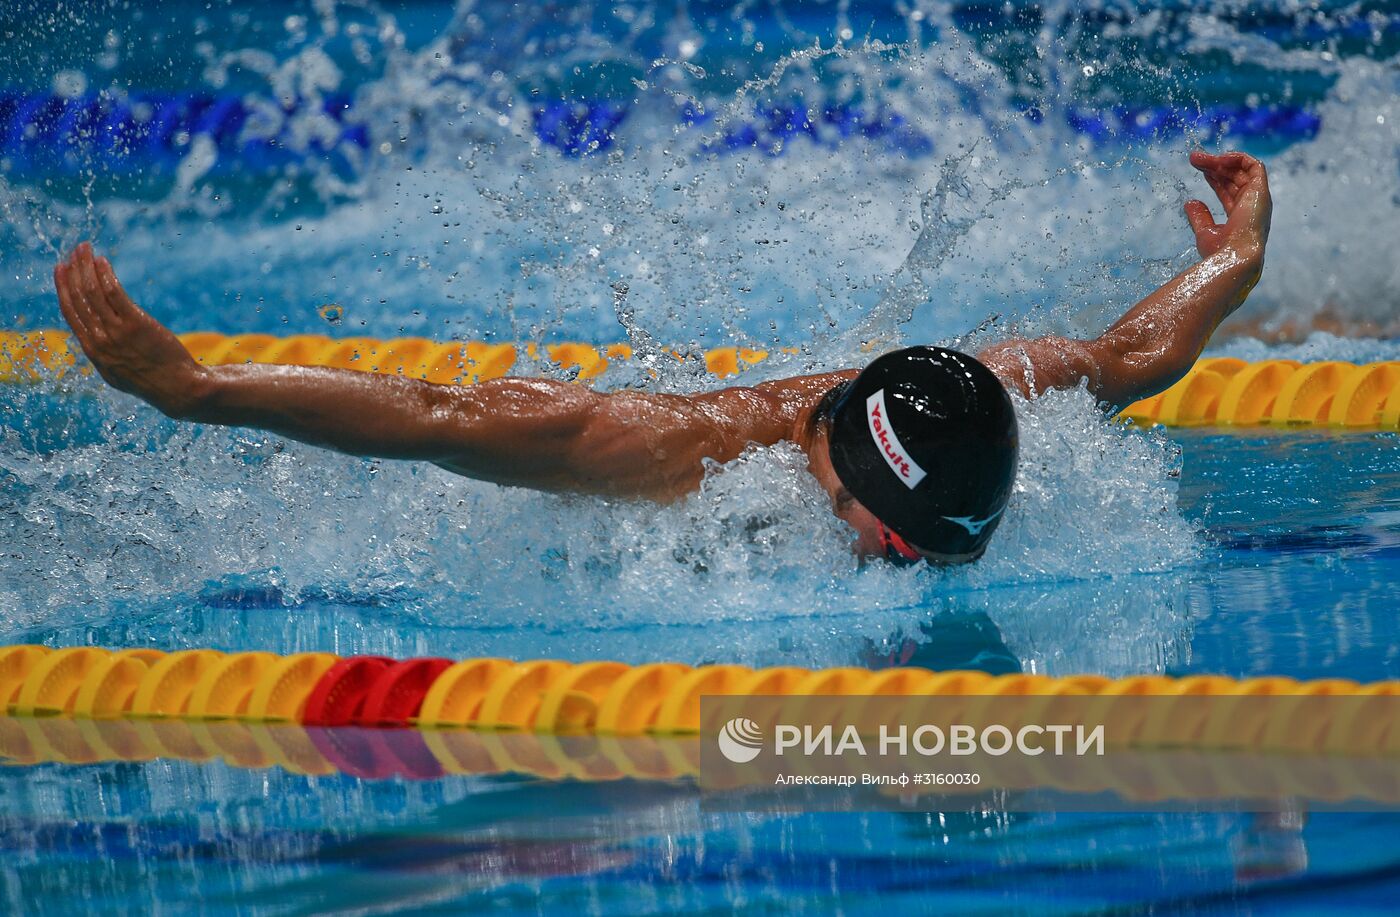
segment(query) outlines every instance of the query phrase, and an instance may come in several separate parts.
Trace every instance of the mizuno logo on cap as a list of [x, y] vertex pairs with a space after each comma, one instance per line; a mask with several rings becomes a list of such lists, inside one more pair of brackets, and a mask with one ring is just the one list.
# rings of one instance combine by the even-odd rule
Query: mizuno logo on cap
[[926, 475], [926, 472], [909, 456], [889, 423], [885, 409], [884, 390], [880, 389], [867, 398], [867, 420], [873, 438], [885, 461], [900, 480], [912, 491]]
[[1000, 509], [984, 518], [980, 519], [970, 516], [955, 517], [951, 516], [940, 517], [958, 525], [967, 530], [970, 535], [974, 537], [978, 536], [986, 526], [999, 517], [1004, 509]]

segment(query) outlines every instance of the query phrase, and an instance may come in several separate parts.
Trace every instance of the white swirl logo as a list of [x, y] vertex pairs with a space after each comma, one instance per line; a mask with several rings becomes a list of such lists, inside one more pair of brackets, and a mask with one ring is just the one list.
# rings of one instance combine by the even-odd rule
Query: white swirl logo
[[718, 745], [721, 752], [729, 761], [738, 764], [748, 763], [756, 758], [761, 751], [763, 738], [761, 729], [752, 719], [737, 717], [728, 721], [718, 735]]

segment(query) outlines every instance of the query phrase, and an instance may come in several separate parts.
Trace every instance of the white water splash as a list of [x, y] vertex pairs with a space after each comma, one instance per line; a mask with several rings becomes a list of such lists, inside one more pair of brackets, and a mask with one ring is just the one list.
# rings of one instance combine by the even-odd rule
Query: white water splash
[[[448, 628], [513, 629], [562, 635], [663, 626], [753, 623], [802, 644], [788, 653], [808, 661], [842, 661], [860, 637], [877, 639], [938, 597], [955, 595], [957, 608], [991, 608], [998, 623], [1010, 607], [994, 591], [1013, 587], [1037, 596], [1039, 612], [1005, 617], [1010, 646], [1038, 659], [1047, 645], [1082, 667], [1122, 669], [1181, 624], [1159, 613], [1118, 623], [1133, 639], [1111, 644], [1088, 640], [1098, 616], [1058, 605], [1052, 594], [1065, 583], [1190, 564], [1198, 550], [1191, 530], [1174, 511], [1170, 449], [1161, 437], [1127, 432], [1094, 415], [1088, 395], [1063, 392], [1022, 408], [1023, 458], [1016, 495], [986, 559], [965, 571], [897, 570], [877, 561], [859, 573], [850, 530], [840, 523], [793, 445], [754, 450], [709, 475], [699, 492], [676, 507], [588, 498], [563, 498], [471, 482], [423, 465], [355, 460], [250, 432], [173, 426], [130, 400], [85, 382], [75, 396], [89, 418], [62, 420], [52, 434], [88, 445], [43, 444], [7, 430], [0, 460], [5, 515], [18, 521], [10, 551], [0, 558], [0, 616], [12, 630], [61, 630], [102, 623], [125, 608], [191, 604], [236, 588], [276, 589], [275, 605], [298, 606], [319, 600], [379, 604], [397, 632], [410, 622]], [[740, 639], [731, 625], [726, 647], [702, 640], [691, 649], [719, 658], [767, 658], [772, 641]], [[15, 398], [9, 403], [33, 417], [44, 416], [45, 396]], [[282, 647], [305, 626], [281, 620], [271, 632]], [[1087, 638], [1066, 645], [1066, 616]], [[1160, 597], [1150, 588], [1134, 605], [1157, 606]]]

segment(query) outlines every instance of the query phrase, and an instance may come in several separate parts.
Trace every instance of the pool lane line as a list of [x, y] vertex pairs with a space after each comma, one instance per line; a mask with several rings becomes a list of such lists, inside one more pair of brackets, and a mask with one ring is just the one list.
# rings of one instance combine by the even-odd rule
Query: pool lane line
[[[670, 662], [630, 665], [613, 661], [591, 661], [418, 658], [400, 661], [380, 656], [339, 657], [328, 653], [301, 653], [285, 656], [261, 651], [229, 653], [208, 649], [174, 651], [19, 645], [0, 648], [0, 700], [10, 717], [152, 721], [290, 723], [316, 727], [451, 728], [571, 735], [687, 735], [699, 732], [701, 696], [1086, 697], [1400, 697], [1400, 679], [1365, 684], [1346, 679], [1296, 680], [1284, 677], [1237, 679], [1206, 674], [1176, 678], [1150, 674], [1117, 679], [1096, 675], [1053, 677], [1034, 674], [992, 675], [976, 671], [938, 672], [917, 667], [808, 669], [788, 666], [755, 669], [730, 663], [693, 666]], [[1367, 747], [1400, 747], [1400, 734], [1370, 734]], [[1223, 733], [1209, 740], [1228, 745], [1239, 737]], [[1192, 741], [1204, 741], [1212, 732], [1203, 728]]]
[[[1119, 417], [1143, 426], [1260, 426], [1400, 430], [1400, 360], [1358, 364], [1342, 361], [1302, 362], [1282, 359], [1252, 362], [1226, 357], [1203, 358], [1179, 381], [1164, 392], [1128, 406]], [[520, 345], [474, 341], [442, 341], [413, 337], [382, 340], [368, 337], [332, 338], [320, 335], [277, 336], [266, 334], [228, 335], [198, 331], [178, 336], [196, 360], [212, 366], [247, 362], [332, 367], [411, 377], [441, 384], [470, 384], [507, 375], [523, 355], [530, 361], [548, 359], [584, 382], [599, 378], [613, 362], [632, 360], [634, 352], [626, 343], [598, 346], [581, 343], [531, 344]], [[61, 377], [75, 370], [90, 374], [90, 367], [80, 362], [69, 334], [58, 329], [24, 332], [0, 331], [0, 382], [20, 384]], [[770, 357], [772, 349], [726, 347], [691, 353], [667, 351], [676, 361], [701, 360], [710, 374], [726, 379]], [[774, 348], [781, 353], [797, 353], [796, 348]]]
[[[1363, 684], [1343, 679], [1300, 681], [1279, 676], [1239, 680], [1223, 677], [991, 675], [974, 671], [939, 672], [908, 667], [877, 670], [653, 663], [416, 659], [301, 653], [129, 650], [24, 646], [0, 647], [0, 758], [12, 766], [171, 759], [317, 775], [340, 773], [364, 779], [434, 779], [451, 774], [523, 774], [553, 780], [690, 780], [700, 776], [701, 696], [778, 699], [781, 712], [799, 716], [813, 698], [940, 697], [974, 718], [982, 705], [995, 702], [998, 721], [1052, 722], [1057, 701], [1099, 702], [1126, 749], [1107, 759], [978, 759], [988, 784], [1003, 788], [1117, 795], [1146, 801], [1246, 798], [1261, 788], [1323, 802], [1400, 804], [1400, 680]], [[1356, 699], [1319, 717], [1316, 698]], [[1143, 698], [1163, 698], [1165, 704], [1144, 713]], [[723, 704], [705, 716], [729, 715]]]

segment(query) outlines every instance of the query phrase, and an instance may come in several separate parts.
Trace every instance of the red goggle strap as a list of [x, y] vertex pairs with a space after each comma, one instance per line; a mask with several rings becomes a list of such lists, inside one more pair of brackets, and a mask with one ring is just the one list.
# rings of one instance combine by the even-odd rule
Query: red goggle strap
[[880, 522], [881, 536], [887, 558], [892, 549], [904, 559], [914, 561], [923, 560], [923, 555], [899, 535]]

